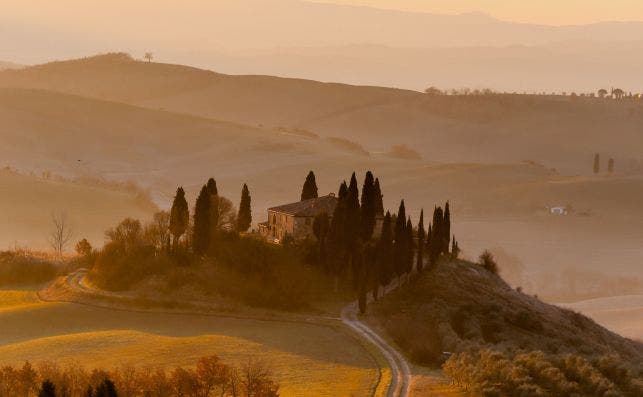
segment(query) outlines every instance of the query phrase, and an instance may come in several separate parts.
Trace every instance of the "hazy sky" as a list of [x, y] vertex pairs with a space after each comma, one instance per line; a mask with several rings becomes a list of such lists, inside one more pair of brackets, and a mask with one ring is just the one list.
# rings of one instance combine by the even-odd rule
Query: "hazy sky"
[[314, 0], [320, 2], [342, 4], [365, 5], [383, 8], [442, 13], [461, 13], [475, 11], [482, 11], [504, 20], [544, 24], [577, 24], [604, 21], [643, 20], [643, 0], [637, 0]]

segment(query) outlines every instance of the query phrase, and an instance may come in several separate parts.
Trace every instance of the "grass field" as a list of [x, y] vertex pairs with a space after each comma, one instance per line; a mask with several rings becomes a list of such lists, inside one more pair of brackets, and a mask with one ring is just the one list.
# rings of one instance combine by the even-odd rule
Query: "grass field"
[[35, 294], [23, 291], [0, 291], [0, 320], [0, 365], [21, 363], [25, 360], [36, 362], [46, 360], [65, 362], [76, 361], [88, 367], [110, 367], [125, 364], [148, 367], [192, 366], [199, 357], [215, 353], [228, 363], [240, 364], [252, 357], [264, 360], [271, 368], [284, 396], [299, 395], [339, 396], [344, 395], [369, 395], [376, 385], [379, 375], [377, 365], [367, 350], [354, 339], [339, 328], [312, 324], [238, 319], [192, 315], [130, 312], [104, 309], [74, 304], [40, 304], [34, 301]]

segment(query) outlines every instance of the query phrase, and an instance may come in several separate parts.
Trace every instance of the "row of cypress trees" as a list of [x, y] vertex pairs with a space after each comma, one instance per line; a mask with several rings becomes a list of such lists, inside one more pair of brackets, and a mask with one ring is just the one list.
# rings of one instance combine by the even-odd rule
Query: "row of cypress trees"
[[[426, 231], [424, 225], [424, 213], [422, 209], [418, 226], [414, 228], [411, 219], [406, 214], [405, 201], [401, 200], [397, 213], [384, 212], [382, 192], [379, 179], [374, 177], [369, 170], [365, 176], [360, 199], [356, 175], [352, 174], [349, 184], [342, 182], [337, 195], [338, 203], [331, 218], [325, 213], [320, 214], [314, 219], [313, 230], [318, 242], [319, 259], [334, 277], [336, 286], [342, 277], [349, 278], [352, 286], [358, 293], [361, 310], [365, 309], [367, 291], [372, 291], [374, 300], [378, 298], [380, 288], [387, 286], [396, 276], [399, 282], [415, 270], [422, 272], [425, 267], [425, 253], [428, 253], [428, 263], [431, 267], [436, 265], [441, 255], [457, 255], [460, 250], [455, 238], [451, 238], [451, 215], [448, 201], [443, 207], [435, 207], [432, 220]], [[302, 200], [316, 197], [317, 188], [312, 170], [308, 175], [302, 191]], [[381, 231], [375, 234], [377, 222], [381, 222]]]
[[[190, 217], [184, 189], [179, 187], [174, 198], [170, 214], [170, 223], [169, 228], [172, 235], [172, 251], [176, 252], [181, 236], [189, 235], [188, 243], [196, 255], [202, 255], [207, 253], [216, 239], [218, 230], [221, 213], [220, 208], [222, 204], [222, 199], [219, 195], [216, 181], [211, 177], [200, 191], [195, 203], [192, 228], [190, 234]], [[241, 198], [236, 219], [236, 232], [244, 232], [249, 229], [252, 221], [251, 206], [251, 197], [247, 184], [243, 184]]]

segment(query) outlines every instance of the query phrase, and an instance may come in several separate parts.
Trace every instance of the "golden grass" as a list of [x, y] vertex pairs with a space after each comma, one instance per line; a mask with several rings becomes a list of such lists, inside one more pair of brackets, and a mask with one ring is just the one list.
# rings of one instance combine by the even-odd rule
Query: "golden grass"
[[125, 364], [156, 367], [191, 366], [202, 356], [216, 353], [227, 362], [240, 364], [252, 356], [266, 361], [273, 371], [275, 377], [282, 386], [282, 395], [317, 395], [322, 396], [371, 395], [379, 376], [377, 365], [369, 352], [355, 339], [337, 327], [302, 323], [249, 320], [205, 316], [152, 313], [136, 313], [90, 307], [74, 304], [45, 304], [27, 308], [0, 312], [0, 322], [4, 331], [0, 334], [0, 364], [19, 364], [25, 360], [33, 361], [54, 360], [62, 362], [76, 361], [88, 367], [110, 367]]
[[34, 291], [24, 290], [0, 290], [0, 311], [19, 308], [23, 308], [27, 306], [35, 306], [43, 304], [43, 303], [39, 301]]

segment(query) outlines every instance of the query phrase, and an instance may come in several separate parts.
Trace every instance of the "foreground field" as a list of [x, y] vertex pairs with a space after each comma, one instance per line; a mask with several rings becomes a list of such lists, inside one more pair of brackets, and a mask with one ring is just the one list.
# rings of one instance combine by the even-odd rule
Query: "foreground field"
[[44, 303], [26, 306], [21, 301], [33, 299], [34, 295], [18, 298], [19, 294], [1, 292], [0, 298], [5, 299], [4, 310], [0, 309], [0, 323], [4, 324], [0, 338], [0, 364], [19, 364], [25, 360], [35, 361], [54, 360], [61, 362], [74, 361], [89, 367], [108, 367], [126, 364], [155, 367], [191, 366], [202, 356], [216, 353], [226, 362], [241, 364], [250, 357], [262, 359], [271, 367], [284, 395], [315, 395], [326, 396], [349, 395], [370, 395], [376, 386], [379, 376], [379, 370], [374, 360], [359, 342], [339, 328], [324, 325], [160, 313], [138, 313], [97, 308], [74, 304]]

